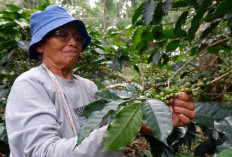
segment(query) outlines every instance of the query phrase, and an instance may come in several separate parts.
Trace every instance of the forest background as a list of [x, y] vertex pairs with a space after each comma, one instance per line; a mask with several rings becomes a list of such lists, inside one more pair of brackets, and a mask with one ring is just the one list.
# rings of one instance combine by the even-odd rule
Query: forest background
[[[88, 128], [82, 128], [80, 134], [82, 141], [94, 128], [98, 128], [105, 115], [111, 115], [113, 119], [111, 126], [120, 132], [115, 139], [127, 139], [127, 142], [112, 140], [114, 136], [109, 129], [107, 134], [109, 138], [104, 140], [107, 146], [106, 150], [110, 151], [125, 148], [125, 156], [232, 156], [232, 69], [231, 33], [232, 27], [232, 3], [228, 0], [148, 0], [144, 1], [134, 0], [99, 0], [93, 1], [71, 0], [20, 0], [16, 1], [6, 0], [0, 0], [0, 78], [1, 82], [0, 89], [0, 154], [9, 154], [4, 118], [4, 112], [8, 94], [15, 78], [29, 69], [40, 64], [40, 61], [28, 60], [28, 47], [30, 40], [30, 13], [40, 10], [44, 10], [48, 4], [57, 4], [66, 8], [73, 16], [84, 21], [92, 38], [92, 42], [90, 46], [81, 56], [79, 64], [74, 68], [74, 73], [93, 80], [101, 91], [94, 96], [98, 99], [83, 113], [89, 115]], [[170, 113], [167, 107], [170, 97], [181, 91], [191, 94], [196, 105], [196, 117], [188, 127], [172, 128], [172, 122], [168, 121], [164, 126], [161, 122], [170, 118]], [[141, 125], [134, 122], [144, 120], [153, 131], [155, 137], [143, 137], [138, 132]], [[114, 124], [125, 122], [131, 125], [118, 128]], [[97, 106], [97, 112], [102, 117], [96, 117], [96, 113], [92, 112], [92, 106]], [[128, 114], [130, 118], [120, 118], [124, 113]], [[113, 108], [108, 108], [107, 104], [112, 104]], [[148, 118], [152, 118], [151, 123]], [[93, 122], [92, 119], [99, 120]], [[98, 124], [93, 127], [92, 124]]]

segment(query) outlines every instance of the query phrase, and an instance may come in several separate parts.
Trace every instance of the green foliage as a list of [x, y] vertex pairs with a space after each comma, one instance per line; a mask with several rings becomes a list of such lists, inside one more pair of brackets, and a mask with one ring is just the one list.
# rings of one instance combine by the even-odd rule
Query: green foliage
[[[112, 112], [117, 110], [118, 106], [118, 105], [123, 103], [123, 101], [115, 101], [107, 103], [103, 104], [106, 106], [101, 110], [95, 110], [92, 109], [93, 113], [92, 111], [88, 116], [88, 121], [79, 129], [78, 134], [78, 140], [77, 144], [80, 144], [83, 140], [84, 138], [88, 137], [89, 134], [95, 129], [101, 126], [102, 122], [103, 119]], [[95, 105], [99, 105], [100, 104], [95, 104]], [[94, 109], [96, 108], [94, 105], [94, 108]], [[101, 103], [100, 105], [102, 105]]]
[[109, 101], [115, 100], [119, 100], [121, 98], [119, 97], [114, 93], [112, 93], [108, 91], [103, 91], [101, 92], [97, 92], [95, 93], [95, 97], [98, 99], [103, 99]]
[[150, 0], [146, 2], [144, 6], [143, 12], [143, 16], [144, 22], [146, 25], [150, 24], [151, 20], [152, 22], [153, 13], [154, 15], [155, 6], [156, 2], [154, 0]]
[[203, 19], [204, 14], [207, 10], [210, 5], [211, 5], [213, 0], [204, 0], [202, 4], [200, 6], [196, 11], [196, 15], [193, 18], [191, 24], [191, 26], [188, 31], [188, 38], [190, 41], [194, 39], [195, 35], [195, 34], [199, 28], [202, 17]]
[[129, 104], [122, 110], [116, 115], [114, 119], [108, 127], [107, 130], [104, 141], [104, 151], [114, 151], [123, 149], [126, 146], [133, 140], [140, 130], [142, 125], [142, 114], [140, 110], [139, 111], [140, 103], [131, 103], [133, 104]]
[[230, 116], [231, 117], [227, 117], [222, 120], [216, 121], [214, 123], [215, 128], [219, 131], [225, 134], [232, 135], [232, 124], [231, 126], [232, 121], [232, 117]]
[[232, 148], [230, 148], [218, 154], [217, 157], [227, 157], [232, 156]]
[[143, 9], [145, 3], [142, 3], [135, 11], [135, 12], [132, 18], [132, 24], [135, 24], [136, 21], [142, 13]]
[[197, 115], [195, 119], [193, 120], [195, 121], [201, 125], [206, 126], [208, 128], [213, 128], [214, 124], [214, 121], [218, 120], [223, 119], [231, 115], [231, 111], [226, 110], [222, 109], [216, 104], [208, 102], [204, 103], [197, 102], [195, 111]]
[[221, 18], [227, 13], [231, 12], [232, 10], [232, 5], [230, 0], [223, 0], [223, 1], [219, 3], [215, 11], [211, 14], [207, 15], [204, 19], [204, 20], [209, 21], [211, 21], [217, 18]]
[[173, 127], [171, 115], [170, 111], [166, 105], [162, 102], [158, 100], [153, 99], [150, 100], [144, 101], [141, 106], [141, 110], [142, 110], [144, 116], [143, 117], [144, 121], [147, 125], [150, 129], [151, 128], [153, 133], [156, 138], [167, 145], [167, 138], [170, 134], [172, 131]]

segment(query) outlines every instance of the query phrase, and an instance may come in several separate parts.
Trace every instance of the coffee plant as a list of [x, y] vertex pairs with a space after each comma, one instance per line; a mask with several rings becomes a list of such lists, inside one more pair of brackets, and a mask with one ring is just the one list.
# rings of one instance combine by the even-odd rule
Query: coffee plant
[[[142, 3], [135, 12], [132, 21], [132, 26], [124, 30], [126, 38], [125, 43], [126, 47], [121, 47], [116, 51], [115, 58], [118, 64], [114, 66], [115, 69], [120, 70], [121, 63], [126, 62], [128, 67], [133, 67], [142, 78], [137, 82], [129, 81], [125, 83], [107, 86], [111, 89], [95, 93], [96, 101], [88, 105], [82, 114], [88, 117], [87, 125], [82, 127], [78, 134], [78, 145], [94, 129], [100, 127], [106, 117], [111, 117], [112, 120], [108, 127], [104, 143], [104, 151], [114, 151], [123, 149], [137, 137], [144, 121], [152, 131], [155, 137], [145, 137], [150, 146], [150, 153], [146, 151], [144, 154], [155, 156], [173, 156], [178, 154], [178, 147], [185, 145], [191, 150], [192, 145], [196, 139], [197, 128], [202, 130], [205, 140], [198, 144], [194, 151], [194, 156], [200, 156], [216, 154], [219, 156], [226, 154], [232, 154], [231, 149], [231, 87], [231, 61], [228, 60], [231, 54], [231, 4], [229, 0], [218, 1], [208, 0], [194, 1], [184, 0], [149, 0]], [[190, 94], [193, 98], [196, 107], [195, 111], [197, 116], [188, 127], [181, 128], [173, 128], [170, 111], [166, 105], [171, 105], [170, 98], [178, 97], [178, 92], [185, 92]], [[174, 22], [168, 23], [175, 13], [179, 14], [177, 19], [173, 19]], [[125, 58], [120, 58], [125, 52], [129, 55]], [[143, 83], [140, 89], [137, 85], [138, 82]], [[155, 73], [147, 71], [145, 70], [154, 70]], [[126, 90], [117, 90], [122, 88]], [[144, 69], [147, 64], [148, 68]], [[117, 56], [118, 53], [122, 55]]]

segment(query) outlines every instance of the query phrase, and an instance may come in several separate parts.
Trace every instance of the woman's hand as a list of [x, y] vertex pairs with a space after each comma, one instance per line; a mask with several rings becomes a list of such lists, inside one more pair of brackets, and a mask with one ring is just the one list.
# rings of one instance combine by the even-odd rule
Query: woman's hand
[[194, 118], [195, 116], [195, 111], [194, 113], [195, 106], [193, 102], [192, 103], [192, 98], [187, 93], [181, 92], [180, 92], [178, 97], [170, 100], [171, 101], [171, 105], [169, 107], [170, 111], [171, 111], [173, 123], [174, 127], [178, 127], [185, 126], [190, 124], [190, 120]]
[[[178, 97], [177, 98], [173, 98], [169, 101], [171, 101], [171, 105], [169, 107], [172, 116], [173, 124], [174, 127], [178, 127], [185, 126], [190, 124], [190, 120], [194, 118], [195, 117], [195, 113], [194, 110], [195, 106], [193, 102], [192, 103], [192, 99], [187, 93], [181, 92], [180, 92]], [[152, 130], [149, 128], [147, 126], [144, 122], [142, 126], [140, 132], [144, 135], [154, 136], [153, 135]]]

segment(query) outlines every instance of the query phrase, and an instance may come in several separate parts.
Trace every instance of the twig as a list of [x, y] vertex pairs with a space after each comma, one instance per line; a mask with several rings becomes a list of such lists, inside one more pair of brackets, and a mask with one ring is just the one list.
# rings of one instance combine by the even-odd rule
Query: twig
[[220, 76], [212, 81], [211, 80], [211, 84], [217, 81], [230, 74], [231, 72], [232, 74], [232, 70], [231, 70], [226, 73]]
[[[211, 81], [210, 84], [212, 84], [217, 81], [223, 78], [231, 73], [232, 73], [232, 70], [231, 70], [226, 73]], [[201, 88], [199, 87], [196, 88], [191, 90], [193, 91], [197, 91]]]
[[225, 89], [217, 96], [212, 99], [217, 99], [218, 98], [226, 92], [226, 90], [232, 85], [230, 85]]
[[231, 37], [227, 37], [227, 38], [220, 40], [217, 41], [211, 44], [206, 47], [195, 56], [189, 60], [180, 68], [170, 77], [167, 83], [169, 88], [170, 84], [170, 82], [174, 77], [174, 76], [178, 75], [176, 74], [178, 73], [187, 65], [192, 61], [202, 54], [209, 48], [218, 44], [226, 41], [230, 39], [231, 39]]

